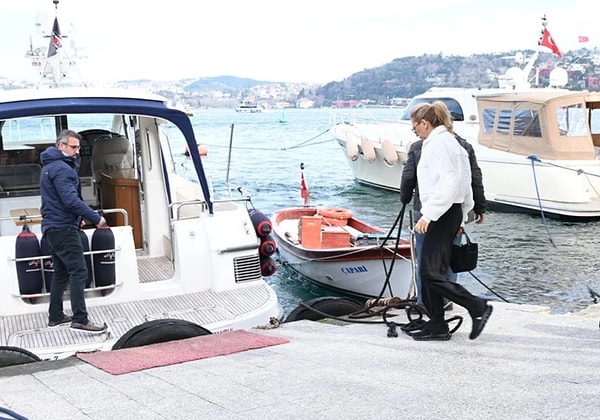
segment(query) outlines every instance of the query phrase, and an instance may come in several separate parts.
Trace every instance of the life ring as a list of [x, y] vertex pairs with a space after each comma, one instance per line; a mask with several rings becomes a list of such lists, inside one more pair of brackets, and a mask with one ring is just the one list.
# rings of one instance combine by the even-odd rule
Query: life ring
[[[202, 156], [206, 156], [208, 152], [208, 149], [206, 145], [200, 144], [198, 146], [198, 151], [201, 157]], [[184, 153], [184, 155], [187, 157], [191, 156], [190, 155], [189, 149], [186, 145]]]
[[373, 143], [369, 138], [363, 137], [361, 141], [362, 150], [364, 158], [370, 163], [374, 162], [376, 158], [376, 154], [375, 149]]
[[318, 208], [318, 214], [322, 216], [324, 220], [324, 224], [330, 226], [343, 226], [347, 225], [348, 221], [353, 215], [352, 211], [342, 208]]
[[360, 303], [348, 298], [324, 297], [320, 297], [302, 303], [289, 313], [284, 322], [289, 322], [301, 320], [307, 320], [316, 321], [327, 317], [322, 314], [326, 314], [332, 317], [338, 317], [358, 312], [365, 308]]
[[327, 219], [342, 220], [347, 220], [353, 217], [353, 212], [347, 209], [331, 207], [325, 208], [319, 208], [317, 213]]

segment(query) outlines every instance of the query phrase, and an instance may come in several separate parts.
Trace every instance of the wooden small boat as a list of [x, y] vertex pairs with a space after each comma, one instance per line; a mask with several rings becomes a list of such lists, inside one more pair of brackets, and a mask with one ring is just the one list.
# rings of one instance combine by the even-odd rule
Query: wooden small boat
[[316, 284], [359, 297], [399, 297], [403, 299], [409, 298], [413, 293], [411, 249], [409, 240], [401, 238], [396, 248], [396, 234], [389, 237], [385, 232], [354, 217], [351, 211], [341, 208], [320, 208], [309, 206], [282, 209], [272, 216], [273, 231], [279, 255], [288, 266]]

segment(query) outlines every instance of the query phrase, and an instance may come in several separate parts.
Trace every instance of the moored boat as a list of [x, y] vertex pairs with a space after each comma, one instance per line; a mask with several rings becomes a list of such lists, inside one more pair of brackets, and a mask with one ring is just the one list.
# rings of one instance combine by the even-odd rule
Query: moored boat
[[[204, 171], [197, 140], [189, 116], [181, 110], [169, 107], [166, 99], [146, 92], [57, 86], [51, 89], [26, 89], [0, 92], [0, 250], [4, 257], [0, 263], [0, 356], [16, 349], [40, 359], [59, 359], [81, 351], [110, 350], [116, 346], [127, 347], [128, 333], [150, 323], [156, 330], [154, 340], [162, 341], [160, 335], [173, 337], [174, 322], [191, 323], [210, 333], [268, 325], [284, 315], [277, 296], [261, 274], [260, 241], [248, 212], [248, 197], [220, 199], [213, 197]], [[39, 153], [55, 143], [57, 134], [66, 127], [82, 135], [79, 170], [82, 198], [108, 220], [110, 233], [91, 227], [80, 231], [90, 274], [85, 296], [90, 319], [108, 324], [107, 332], [95, 335], [69, 328], [69, 324], [53, 328], [48, 327], [49, 283], [52, 277], [50, 258], [41, 237]], [[175, 159], [182, 143], [189, 151], [193, 174], [178, 165]], [[64, 310], [71, 311], [67, 292]]]
[[261, 102], [243, 101], [237, 106], [235, 110], [236, 112], [249, 113], [260, 113], [266, 111], [266, 105]]
[[365, 298], [372, 297], [398, 297], [402, 299], [409, 299], [414, 295], [412, 270], [411, 249], [409, 241], [401, 237], [396, 245], [396, 236], [388, 237], [385, 232], [354, 217], [350, 210], [339, 208], [320, 208], [308, 206], [281, 209], [271, 217], [278, 253], [288, 266], [316, 284], [341, 292]]
[[[446, 104], [452, 115], [455, 132], [469, 141], [473, 146], [482, 171], [485, 191], [490, 207], [505, 207], [530, 212], [540, 212], [561, 217], [578, 218], [600, 218], [600, 116], [600, 98], [597, 94], [559, 89], [566, 82], [565, 69], [556, 68], [550, 76], [553, 86], [546, 88], [532, 88], [529, 84], [529, 77], [539, 53], [539, 48], [523, 69], [515, 67], [508, 71], [501, 87], [490, 89], [433, 88], [413, 98], [398, 121], [335, 121], [329, 130], [344, 152], [357, 182], [398, 192], [404, 162], [411, 144], [417, 140], [410, 121], [410, 110], [419, 103], [441, 101]], [[544, 19], [541, 46], [549, 47], [542, 41], [548, 38]]]

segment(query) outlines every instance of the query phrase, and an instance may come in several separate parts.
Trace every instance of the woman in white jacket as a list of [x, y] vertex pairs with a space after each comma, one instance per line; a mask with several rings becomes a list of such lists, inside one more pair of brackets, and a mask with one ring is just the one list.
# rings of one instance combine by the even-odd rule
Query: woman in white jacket
[[444, 319], [444, 298], [466, 308], [472, 319], [472, 329], [469, 339], [478, 338], [493, 309], [485, 299], [473, 295], [459, 284], [446, 281], [449, 266], [453, 241], [466, 222], [468, 213], [474, 206], [471, 184], [471, 171], [467, 152], [456, 140], [452, 132], [453, 128], [450, 114], [444, 102], [437, 101], [432, 104], [422, 103], [411, 110], [412, 129], [419, 137], [424, 139], [421, 156], [417, 169], [417, 180], [422, 205], [421, 210], [422, 216], [415, 225], [415, 231], [424, 235], [419, 268], [422, 280], [423, 301], [431, 319], [426, 323], [420, 331], [409, 333], [416, 340], [450, 340], [449, 327]]

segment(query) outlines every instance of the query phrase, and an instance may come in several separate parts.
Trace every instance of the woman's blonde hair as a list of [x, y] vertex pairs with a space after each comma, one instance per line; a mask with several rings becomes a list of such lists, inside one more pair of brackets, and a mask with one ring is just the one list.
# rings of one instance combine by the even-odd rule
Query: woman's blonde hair
[[450, 113], [446, 105], [440, 101], [436, 101], [430, 104], [428, 103], [422, 103], [411, 109], [410, 116], [413, 123], [425, 120], [429, 122], [433, 128], [443, 125], [451, 132], [453, 131], [453, 125]]

